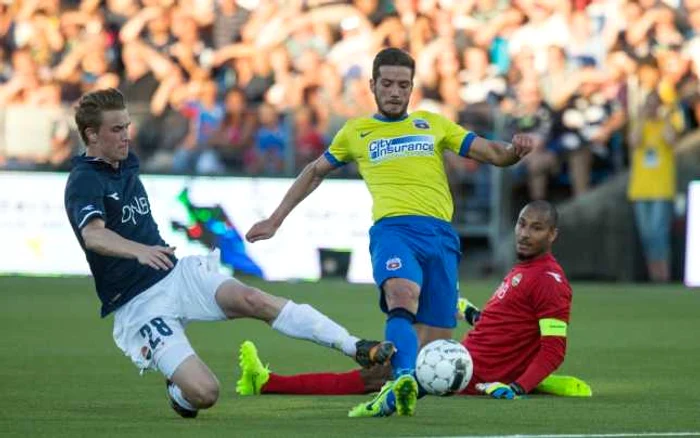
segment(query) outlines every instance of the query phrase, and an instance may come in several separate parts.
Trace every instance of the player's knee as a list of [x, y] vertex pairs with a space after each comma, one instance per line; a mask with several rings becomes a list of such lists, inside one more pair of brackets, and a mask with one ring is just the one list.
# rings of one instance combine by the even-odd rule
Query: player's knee
[[384, 292], [388, 308], [390, 309], [397, 308], [402, 308], [407, 309], [415, 313], [417, 310], [420, 291], [419, 287], [415, 283], [401, 279], [389, 279], [384, 285]]
[[212, 407], [217, 402], [219, 395], [219, 383], [212, 379], [204, 379], [191, 386], [185, 396], [192, 404], [199, 409], [206, 409]]

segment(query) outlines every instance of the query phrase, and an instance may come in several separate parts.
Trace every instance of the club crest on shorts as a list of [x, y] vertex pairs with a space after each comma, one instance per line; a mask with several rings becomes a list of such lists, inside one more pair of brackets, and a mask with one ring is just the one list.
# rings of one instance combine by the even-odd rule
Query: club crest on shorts
[[142, 346], [141, 350], [141, 354], [146, 361], [151, 360], [152, 356], [152, 353], [151, 349], [146, 346]]
[[399, 269], [402, 267], [402, 263], [400, 258], [398, 257], [393, 257], [389, 259], [388, 259], [386, 263], [386, 269], [390, 271], [394, 271]]
[[519, 273], [513, 277], [511, 281], [511, 285], [514, 287], [518, 286], [518, 285], [521, 281], [522, 277], [522, 273]]
[[418, 129], [422, 129], [425, 130], [430, 129], [430, 126], [427, 121], [426, 121], [422, 119], [414, 119], [413, 122], [414, 127]]

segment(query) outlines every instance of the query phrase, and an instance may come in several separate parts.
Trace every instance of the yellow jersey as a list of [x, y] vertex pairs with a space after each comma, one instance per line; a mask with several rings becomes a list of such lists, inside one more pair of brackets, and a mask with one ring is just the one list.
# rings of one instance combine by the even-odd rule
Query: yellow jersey
[[336, 168], [354, 160], [373, 198], [373, 219], [376, 223], [381, 218], [410, 215], [427, 216], [451, 222], [454, 209], [443, 160], [443, 152], [449, 149], [465, 158], [476, 135], [440, 115], [426, 111], [418, 111], [398, 120], [388, 120], [379, 115], [372, 117], [362, 117], [349, 120], [337, 134], [324, 155]]
[[[676, 182], [675, 159], [673, 146], [664, 139], [663, 132], [667, 122], [660, 120], [643, 120], [641, 142], [632, 152], [630, 172], [630, 179], [628, 187], [628, 199], [635, 201], [642, 200], [656, 200], [673, 199], [676, 191]], [[682, 121], [672, 120], [675, 129], [679, 131], [682, 127]], [[679, 117], [680, 114], [673, 116]]]

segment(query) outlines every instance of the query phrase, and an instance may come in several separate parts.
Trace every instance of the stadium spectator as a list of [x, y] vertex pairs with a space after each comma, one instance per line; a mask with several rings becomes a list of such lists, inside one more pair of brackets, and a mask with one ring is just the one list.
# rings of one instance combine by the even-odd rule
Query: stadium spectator
[[252, 146], [255, 129], [255, 114], [246, 108], [245, 96], [242, 90], [233, 87], [227, 93], [225, 100], [225, 114], [222, 124], [209, 140], [209, 144], [213, 147], [226, 168], [241, 172], [252, 164]]
[[144, 8], [131, 18], [121, 29], [119, 35], [120, 40], [123, 44], [140, 39], [163, 55], [169, 56], [172, 48], [176, 41], [171, 29], [171, 21], [172, 9], [153, 6]]
[[550, 176], [555, 175], [559, 167], [558, 159], [554, 151], [549, 148], [554, 120], [554, 115], [552, 110], [544, 101], [536, 81], [529, 79], [525, 79], [516, 87], [517, 92], [513, 100], [507, 99], [502, 107], [505, 118], [504, 124], [507, 135], [512, 135], [518, 132], [525, 132], [534, 133], [541, 137], [544, 141], [522, 160], [516, 171], [520, 172], [524, 169], [527, 173], [527, 183], [530, 199], [537, 200], [545, 200], [547, 196], [547, 190]]
[[649, 279], [655, 282], [667, 282], [670, 278], [670, 244], [671, 224], [673, 216], [673, 201], [676, 191], [676, 179], [674, 149], [679, 134], [683, 129], [684, 121], [682, 112], [672, 83], [663, 80], [648, 96], [641, 111], [631, 143], [632, 155], [628, 197], [633, 205], [636, 224], [644, 251]]
[[224, 172], [224, 168], [217, 155], [210, 147], [210, 141], [215, 133], [221, 128], [225, 115], [225, 110], [222, 104], [217, 102], [217, 87], [215, 82], [210, 79], [192, 83], [194, 90], [193, 99], [186, 101], [181, 110], [190, 123], [188, 133], [180, 147], [175, 154], [173, 166], [174, 170], [181, 173], [214, 174]]
[[289, 142], [288, 134], [283, 125], [279, 115], [273, 106], [265, 103], [258, 106], [258, 114], [259, 126], [254, 134], [254, 152], [253, 159], [250, 169], [253, 174], [260, 174], [273, 175], [281, 173], [283, 169], [285, 155]]
[[324, 140], [313, 119], [313, 112], [307, 107], [301, 107], [295, 111], [294, 125], [295, 135], [294, 143], [296, 147], [296, 169], [300, 170], [309, 163], [317, 158], [324, 150]]
[[605, 160], [609, 155], [608, 143], [613, 133], [624, 124], [624, 116], [617, 101], [607, 98], [602, 92], [602, 87], [605, 77], [591, 65], [579, 71], [578, 78], [574, 88], [570, 88], [558, 96], [559, 101], [555, 105], [555, 109], [561, 111], [561, 122], [557, 133], [559, 145], [564, 159], [568, 163], [574, 197], [581, 195], [590, 189], [594, 159]]
[[250, 15], [250, 11], [238, 5], [237, 0], [223, 0], [215, 2], [215, 16], [212, 28], [212, 38], [214, 48], [218, 49], [232, 43], [237, 43], [242, 41], [242, 31]]

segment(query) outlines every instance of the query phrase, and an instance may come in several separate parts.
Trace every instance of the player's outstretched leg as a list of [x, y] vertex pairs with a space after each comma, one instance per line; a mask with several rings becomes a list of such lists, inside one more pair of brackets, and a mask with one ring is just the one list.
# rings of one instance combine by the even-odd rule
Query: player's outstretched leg
[[[376, 365], [369, 368], [353, 370], [339, 373], [323, 372], [316, 372], [291, 375], [281, 375], [270, 372], [269, 365], [264, 365], [260, 359], [255, 345], [250, 341], [246, 341], [240, 345], [239, 354], [239, 363], [241, 370], [241, 375], [236, 386], [236, 392], [241, 395], [280, 394], [319, 395], [353, 395], [364, 394], [377, 391], [386, 382], [390, 375], [390, 368], [386, 365]], [[369, 345], [374, 345], [381, 350], [376, 354], [380, 354], [383, 343], [372, 341], [362, 341]]]
[[256, 346], [250, 341], [246, 341], [240, 346], [239, 353], [239, 363], [241, 370], [241, 376], [236, 384], [236, 392], [241, 395], [245, 396], [252, 395], [260, 395], [262, 388], [270, 378], [270, 369], [262, 363], [259, 358]]
[[256, 288], [248, 286], [234, 279], [230, 279], [222, 284], [216, 292], [216, 302], [228, 318], [241, 318], [245, 317], [259, 319], [268, 323], [277, 331], [290, 337], [308, 340], [324, 346], [337, 349], [356, 360], [363, 366], [370, 366], [376, 363], [383, 363], [390, 359], [394, 351], [393, 343], [385, 342], [365, 341], [349, 334], [347, 330], [308, 304], [299, 304], [287, 299], [271, 295]]

